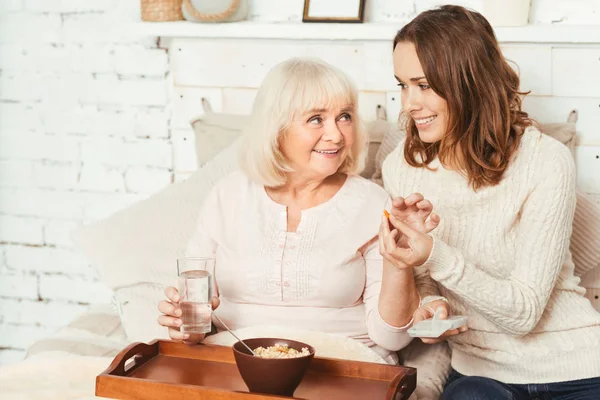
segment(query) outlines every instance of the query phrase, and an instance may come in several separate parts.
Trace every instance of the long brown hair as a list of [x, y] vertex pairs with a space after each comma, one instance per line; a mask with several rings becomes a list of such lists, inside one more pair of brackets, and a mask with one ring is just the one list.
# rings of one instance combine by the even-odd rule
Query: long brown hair
[[449, 5], [423, 12], [400, 30], [394, 39], [393, 48], [400, 42], [410, 42], [414, 45], [430, 88], [447, 102], [449, 118], [446, 133], [441, 141], [432, 144], [421, 141], [414, 121], [407, 117], [407, 138], [404, 149], [404, 155], [408, 163], [415, 167], [426, 167], [437, 155], [442, 163], [459, 166], [473, 189], [495, 185], [500, 182], [519, 143], [526, 127], [532, 124], [527, 114], [521, 110], [521, 97], [529, 92], [519, 92], [520, 79], [503, 56], [491, 26], [482, 15], [459, 6]]

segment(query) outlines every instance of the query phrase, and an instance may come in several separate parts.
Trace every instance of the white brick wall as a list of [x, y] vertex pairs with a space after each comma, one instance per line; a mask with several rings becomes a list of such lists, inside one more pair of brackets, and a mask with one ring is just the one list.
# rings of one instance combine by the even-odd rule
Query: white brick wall
[[38, 283], [39, 277], [36, 273], [8, 272], [3, 272], [0, 276], [1, 277], [0, 284], [0, 295], [3, 299], [2, 304], [12, 298], [38, 300]]
[[50, 335], [57, 330], [55, 327], [48, 327], [36, 325], [14, 324], [1, 322], [0, 327], [0, 348], [12, 350], [12, 349], [19, 350], [26, 349], [35, 342]]
[[172, 148], [168, 124], [171, 117], [168, 107], [168, 52], [157, 47], [155, 38], [131, 37], [127, 32], [128, 23], [139, 20], [139, 2], [111, 0], [0, 0], [0, 364], [23, 358], [27, 346], [63, 326], [91, 304], [109, 302], [110, 294], [86, 259], [75, 253], [69, 233], [83, 222], [106, 216], [168, 185], [173, 178]]
[[39, 288], [40, 297], [44, 299], [70, 302], [74, 301], [80, 303], [109, 303], [111, 295], [110, 289], [96, 280], [89, 278], [82, 278], [65, 275], [42, 274], [40, 277]]
[[61, 327], [69, 323], [73, 315], [81, 314], [86, 311], [87, 307], [83, 305], [67, 302], [46, 300], [44, 301], [35, 301], [24, 299], [6, 299], [0, 306], [0, 314], [3, 318], [5, 323], [19, 325], [41, 325], [49, 327]]
[[42, 245], [44, 242], [44, 221], [40, 219], [34, 218], [0, 215], [0, 242], [13, 243], [18, 243], [38, 245]]
[[88, 276], [93, 274], [93, 270], [85, 258], [74, 252], [69, 249], [57, 248], [46, 246], [10, 245], [5, 247], [5, 258], [7, 268], [11, 271], [26, 273], [57, 273], [68, 274], [72, 276]]
[[[21, 359], [30, 343], [54, 332], [91, 304], [106, 302], [110, 295], [87, 260], [75, 253], [69, 234], [78, 225], [108, 215], [147, 196], [174, 181], [184, 180], [195, 167], [192, 133], [188, 124], [189, 118], [200, 114], [199, 97], [209, 97], [214, 109], [247, 114], [264, 73], [280, 58], [308, 53], [339, 63], [359, 82], [363, 115], [373, 117], [373, 104], [387, 103], [389, 119], [393, 120], [398, 98], [388, 76], [390, 62], [389, 43], [354, 44], [346, 42], [335, 48], [331, 42], [245, 43], [241, 50], [238, 41], [198, 41], [169, 56], [166, 49], [158, 48], [156, 38], [132, 36], [127, 24], [139, 20], [139, 1], [105, 0], [0, 0], [0, 364]], [[597, 80], [583, 85], [562, 80], [557, 70], [578, 65], [579, 59], [587, 72], [595, 70], [597, 57], [595, 50], [566, 51], [549, 47], [537, 49], [535, 64], [526, 63], [531, 49], [511, 48], [506, 50], [520, 60], [524, 78], [539, 97], [533, 97], [529, 104], [545, 118], [575, 105], [583, 112], [580, 121], [585, 145], [600, 145], [598, 110]], [[576, 0], [577, 8], [560, 0], [535, 0], [531, 20], [537, 23], [585, 24], [598, 22], [600, 0]], [[367, 0], [366, 21], [403, 23], [416, 13], [440, 2], [432, 0]], [[301, 21], [304, 0], [250, 0], [250, 19], [262, 21]], [[481, 10], [481, 0], [465, 0], [456, 2]], [[215, 63], [214, 54], [225, 54], [225, 62]], [[361, 66], [365, 59], [377, 61], [367, 67]], [[234, 63], [242, 53], [247, 63]], [[208, 60], [200, 54], [212, 54]], [[556, 122], [565, 119], [554, 115]]]

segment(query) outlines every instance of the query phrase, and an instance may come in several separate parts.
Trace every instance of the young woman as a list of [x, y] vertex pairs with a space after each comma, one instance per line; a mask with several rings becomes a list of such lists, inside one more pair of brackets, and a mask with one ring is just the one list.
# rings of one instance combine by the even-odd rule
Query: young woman
[[[407, 138], [383, 163], [383, 178], [386, 189], [395, 197], [415, 192], [420, 193], [395, 201], [391, 219], [393, 230], [382, 228], [384, 241], [395, 243], [383, 255], [400, 268], [414, 267], [431, 277], [431, 284], [419, 291], [438, 292], [445, 297], [416, 311], [415, 322], [428, 317], [440, 305], [448, 301], [454, 314], [468, 315], [469, 331], [448, 338], [452, 351], [452, 371], [442, 399], [600, 399], [600, 314], [594, 310], [575, 276], [569, 245], [575, 202], [575, 167], [569, 150], [558, 142], [540, 133], [522, 110], [518, 76], [504, 59], [490, 24], [479, 14], [457, 6], [444, 6], [421, 14], [398, 32], [394, 42], [394, 72], [401, 91], [403, 111], [407, 118]], [[414, 205], [424, 198], [431, 201], [442, 221], [430, 236], [393, 217], [420, 213]]]

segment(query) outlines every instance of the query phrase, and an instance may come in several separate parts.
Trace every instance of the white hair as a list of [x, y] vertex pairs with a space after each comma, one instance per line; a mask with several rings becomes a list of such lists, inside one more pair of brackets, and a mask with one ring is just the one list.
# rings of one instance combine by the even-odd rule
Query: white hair
[[268, 187], [280, 186], [286, 183], [286, 173], [293, 171], [279, 148], [279, 137], [287, 130], [295, 116], [304, 114], [315, 109], [323, 109], [339, 105], [351, 105], [356, 109], [352, 119], [355, 125], [355, 140], [350, 152], [340, 167], [339, 172], [354, 174], [360, 172], [364, 166], [365, 151], [367, 144], [367, 136], [357, 112], [357, 90], [350, 78], [339, 69], [321, 60], [305, 58], [293, 58], [278, 64], [268, 72], [260, 87], [254, 102], [252, 114], [248, 126], [244, 129], [240, 165], [250, 178]]

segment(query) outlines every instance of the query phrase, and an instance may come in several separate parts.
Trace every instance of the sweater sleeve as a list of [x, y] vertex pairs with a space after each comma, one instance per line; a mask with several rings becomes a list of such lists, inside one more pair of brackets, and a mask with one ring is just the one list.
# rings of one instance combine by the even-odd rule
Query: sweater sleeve
[[390, 351], [396, 351], [405, 347], [411, 342], [412, 338], [408, 335], [407, 330], [413, 325], [411, 320], [406, 326], [400, 327], [395, 327], [390, 325], [384, 321], [379, 313], [378, 307], [383, 271], [383, 259], [379, 252], [378, 243], [376, 239], [367, 248], [364, 253], [364, 257], [366, 266], [366, 283], [363, 298], [365, 309], [367, 329], [370, 338], [379, 346]]
[[540, 320], [553, 289], [568, 252], [575, 204], [575, 171], [573, 162], [566, 150], [542, 165], [536, 166], [543, 176], [538, 179], [521, 208], [520, 220], [516, 221], [514, 228], [515, 242], [517, 247], [511, 274], [505, 278], [491, 275], [466, 258], [460, 251], [435, 238], [432, 253], [424, 265], [430, 272], [432, 278], [459, 296], [479, 313], [508, 333], [516, 335], [525, 335], [532, 331]]

